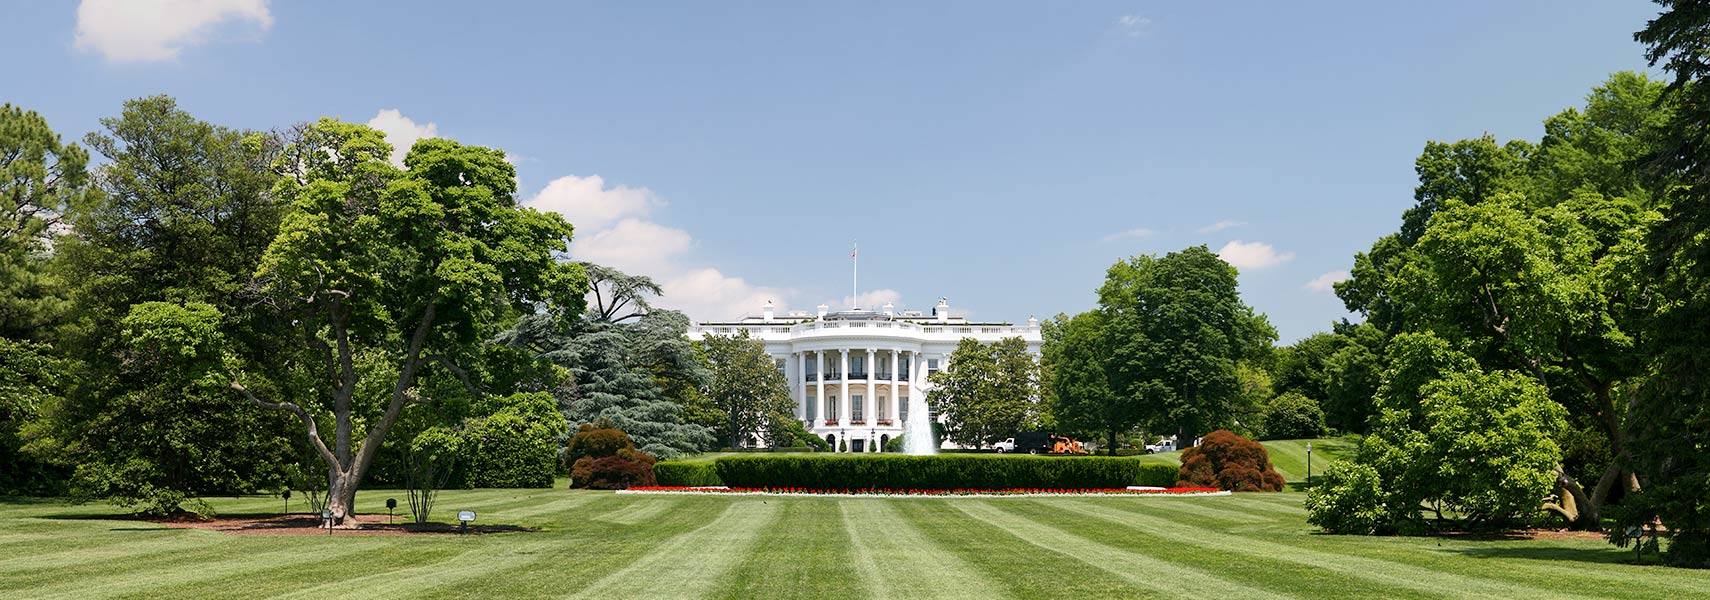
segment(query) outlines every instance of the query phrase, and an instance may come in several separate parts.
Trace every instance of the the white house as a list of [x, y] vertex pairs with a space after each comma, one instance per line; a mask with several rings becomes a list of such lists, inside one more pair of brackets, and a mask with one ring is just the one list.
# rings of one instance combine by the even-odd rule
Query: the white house
[[929, 315], [916, 311], [897, 311], [888, 303], [878, 311], [857, 309], [831, 312], [822, 304], [815, 315], [800, 310], [777, 316], [770, 301], [763, 306], [761, 316], [726, 322], [703, 322], [690, 327], [689, 336], [696, 339], [706, 335], [735, 335], [742, 331], [762, 341], [789, 383], [799, 419], [808, 430], [834, 443], [847, 441], [850, 452], [877, 451], [905, 430], [911, 395], [931, 392], [926, 376], [941, 369], [961, 339], [971, 338], [988, 343], [1011, 337], [1021, 337], [1036, 356], [1043, 342], [1037, 320], [1030, 317], [1025, 327], [1003, 322], [975, 322], [952, 315], [948, 301], [940, 299]]

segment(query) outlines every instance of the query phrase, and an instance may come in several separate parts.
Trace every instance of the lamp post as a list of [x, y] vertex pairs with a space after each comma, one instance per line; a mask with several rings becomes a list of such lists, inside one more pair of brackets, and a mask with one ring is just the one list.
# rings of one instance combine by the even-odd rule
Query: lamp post
[[1309, 488], [1311, 484], [1311, 465], [1312, 445], [1309, 440], [1306, 445], [1307, 461], [1307, 472], [1306, 483]]
[[283, 515], [289, 515], [289, 502], [291, 495], [291, 491], [289, 488], [285, 488], [282, 492], [282, 498], [284, 502], [284, 510]]

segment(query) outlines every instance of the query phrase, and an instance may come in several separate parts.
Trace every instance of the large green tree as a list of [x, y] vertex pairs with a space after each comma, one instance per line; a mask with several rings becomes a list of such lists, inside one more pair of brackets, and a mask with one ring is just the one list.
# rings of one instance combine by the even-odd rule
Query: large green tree
[[1675, 111], [1669, 116], [1664, 139], [1646, 158], [1649, 173], [1661, 182], [1674, 183], [1658, 204], [1665, 220], [1650, 231], [1651, 260], [1646, 274], [1655, 279], [1658, 294], [1644, 343], [1654, 376], [1646, 383], [1629, 421], [1632, 438], [1633, 465], [1645, 480], [1646, 488], [1632, 498], [1623, 525], [1640, 525], [1658, 518], [1671, 532], [1667, 561], [1675, 564], [1702, 567], [1710, 566], [1710, 356], [1703, 350], [1710, 345], [1710, 85], [1710, 4], [1700, 0], [1658, 0], [1664, 10], [1634, 37], [1647, 46], [1646, 57], [1653, 66], [1660, 64], [1674, 76], [1667, 90]]
[[1143, 255], [1112, 265], [1099, 292], [1099, 304], [1111, 339], [1109, 375], [1114, 394], [1155, 398], [1150, 419], [1160, 429], [1172, 430], [1186, 444], [1205, 432], [1231, 424], [1242, 396], [1236, 366], [1244, 359], [1263, 357], [1276, 337], [1275, 331], [1264, 318], [1242, 302], [1236, 289], [1237, 271], [1202, 245], [1158, 257]]
[[290, 447], [283, 422], [235, 405], [227, 393], [192, 384], [203, 361], [166, 360], [139, 342], [143, 337], [120, 335], [136, 308], [154, 301], [210, 307], [194, 314], [216, 319], [232, 362], [248, 365], [276, 381], [270, 358], [280, 339], [275, 320], [254, 308], [246, 292], [249, 277], [278, 226], [281, 207], [269, 190], [277, 177], [267, 167], [280, 150], [276, 136], [227, 128], [205, 122], [179, 109], [171, 98], [157, 96], [128, 101], [119, 116], [102, 120], [103, 130], [85, 138], [107, 160], [92, 172], [99, 195], [62, 217], [71, 230], [53, 242], [54, 267], [68, 288], [71, 305], [53, 334], [56, 350], [68, 359], [62, 366], [63, 399], [43, 405], [41, 421], [27, 433], [32, 454], [75, 467], [70, 490], [79, 496], [106, 498], [156, 512], [172, 511], [183, 498], [199, 495], [245, 493], [275, 485]]
[[1043, 350], [1043, 363], [1048, 366], [1049, 378], [1048, 409], [1060, 429], [1073, 432], [1103, 433], [1108, 453], [1114, 453], [1120, 437], [1147, 421], [1164, 389], [1155, 383], [1117, 393], [1111, 370], [1120, 366], [1111, 361], [1113, 341], [1106, 323], [1107, 313], [1095, 310], [1067, 318], [1052, 326], [1056, 333], [1047, 337]]
[[927, 392], [927, 401], [942, 419], [945, 438], [960, 444], [976, 446], [989, 444], [1021, 432], [1037, 429], [1040, 414], [1038, 360], [1029, 352], [1022, 338], [1007, 338], [988, 344], [964, 337], [952, 353], [945, 368], [931, 375], [929, 381], [933, 387]]
[[328, 506], [340, 522], [352, 514], [354, 496], [387, 434], [407, 405], [431, 401], [417, 384], [426, 371], [438, 370], [464, 380], [471, 351], [518, 316], [545, 306], [555, 316], [569, 320], [581, 312], [588, 283], [581, 267], [556, 259], [566, 249], [573, 229], [561, 217], [517, 205], [515, 171], [500, 151], [435, 138], [418, 141], [406, 156], [403, 171], [386, 162], [391, 150], [380, 131], [324, 118], [302, 129], [276, 165], [284, 175], [275, 191], [290, 208], [255, 272], [256, 290], [264, 307], [291, 319], [300, 334], [297, 350], [306, 357], [314, 394], [294, 401], [248, 385], [249, 373], [235, 372], [229, 386], [255, 405], [293, 415], [301, 422], [311, 446], [328, 468]]
[[770, 445], [779, 445], [790, 421], [794, 421], [795, 402], [791, 399], [786, 377], [766, 352], [763, 341], [751, 338], [745, 331], [733, 336], [709, 335], [698, 342], [711, 366], [712, 375], [706, 396], [725, 418], [721, 432], [732, 448], [740, 446], [742, 441], [764, 435]]

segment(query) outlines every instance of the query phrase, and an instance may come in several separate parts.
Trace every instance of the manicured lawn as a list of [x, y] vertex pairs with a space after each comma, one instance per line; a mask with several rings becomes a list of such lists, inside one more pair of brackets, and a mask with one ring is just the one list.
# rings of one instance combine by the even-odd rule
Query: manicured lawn
[[[444, 492], [438, 519], [449, 521], [456, 509], [477, 509], [481, 523], [539, 526], [543, 532], [478, 536], [362, 537], [351, 535], [239, 535], [101, 518], [119, 514], [108, 507], [0, 498], [0, 597], [54, 598], [253, 597], [590, 597], [747, 597], [1323, 598], [1327, 597], [1682, 598], [1710, 596], [1710, 572], [1622, 564], [1630, 555], [1596, 540], [1501, 541], [1454, 539], [1319, 536], [1305, 523], [1300, 494], [1247, 494], [1218, 498], [858, 499], [646, 496], [554, 489]], [[276, 497], [213, 500], [223, 513], [269, 513], [281, 509]], [[384, 490], [361, 494], [359, 507], [383, 513], [384, 498], [403, 494]]]
[[[1289, 484], [1291, 489], [1297, 485], [1305, 483], [1307, 473], [1306, 444], [1312, 442], [1312, 473], [1315, 479], [1323, 474], [1344, 455], [1352, 453], [1358, 444], [1351, 438], [1325, 438], [1308, 440], [1277, 440], [1260, 442], [1266, 447], [1274, 468]], [[1181, 451], [1137, 456], [1139, 461], [1181, 465]]]

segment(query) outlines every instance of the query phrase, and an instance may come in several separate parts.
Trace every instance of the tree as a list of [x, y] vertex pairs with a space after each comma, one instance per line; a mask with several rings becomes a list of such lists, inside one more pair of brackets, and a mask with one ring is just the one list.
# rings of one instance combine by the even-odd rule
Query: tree
[[1297, 392], [1287, 392], [1271, 400], [1264, 412], [1261, 428], [1264, 433], [1263, 439], [1298, 439], [1319, 437], [1325, 433], [1324, 414], [1317, 402]]
[[1268, 458], [1268, 452], [1262, 445], [1226, 430], [1218, 430], [1204, 436], [1204, 444], [1187, 449], [1183, 454], [1178, 487], [1215, 487], [1220, 489], [1243, 492], [1266, 491], [1281, 491], [1285, 485], [1284, 479], [1275, 471]]
[[734, 336], [708, 335], [699, 342], [712, 368], [712, 381], [706, 395], [711, 402], [727, 418], [722, 433], [732, 448], [742, 446], [741, 441], [765, 434], [770, 445], [778, 445], [785, 430], [785, 422], [794, 420], [794, 406], [784, 374], [765, 351], [764, 342], [752, 338], [744, 331]]
[[1629, 498], [1629, 506], [1620, 517], [1622, 526], [1640, 526], [1659, 519], [1672, 533], [1665, 560], [1674, 565], [1710, 567], [1710, 442], [1710, 358], [1702, 350], [1710, 344], [1710, 207], [1710, 87], [1705, 84], [1710, 67], [1710, 7], [1699, 1], [1661, 0], [1662, 12], [1634, 37], [1646, 46], [1646, 57], [1652, 66], [1661, 64], [1674, 76], [1668, 87], [1669, 100], [1676, 109], [1668, 118], [1664, 139], [1646, 156], [1649, 175], [1662, 183], [1680, 183], [1660, 197], [1659, 209], [1666, 218], [1646, 238], [1652, 252], [1645, 273], [1655, 281], [1659, 297], [1645, 329], [1645, 352], [1653, 376], [1642, 387], [1627, 423], [1632, 436], [1633, 467], [1644, 477], [1646, 488]]
[[1105, 312], [1111, 340], [1111, 381], [1114, 394], [1156, 398], [1150, 417], [1157, 425], [1174, 428], [1180, 440], [1189, 443], [1202, 431], [1231, 422], [1241, 391], [1236, 367], [1240, 361], [1265, 355], [1276, 336], [1275, 329], [1240, 300], [1236, 287], [1237, 270], [1200, 245], [1161, 257], [1140, 256], [1112, 265], [1099, 292], [1099, 309]]
[[[1442, 338], [1428, 334], [1400, 334], [1392, 343], [1393, 358], [1377, 397], [1380, 414], [1371, 434], [1364, 437], [1354, 459], [1332, 468], [1323, 485], [1308, 491], [1309, 521], [1333, 533], [1386, 533], [1432, 527], [1452, 518], [1463, 528], [1501, 528], [1515, 525], [1539, 511], [1539, 499], [1547, 496], [1556, 478], [1551, 468], [1562, 460], [1554, 438], [1565, 425], [1565, 410], [1550, 399], [1546, 389], [1529, 376], [1511, 371], [1486, 371]], [[1433, 523], [1422, 518], [1425, 509], [1434, 513]]]
[[0, 105], [0, 336], [15, 339], [42, 338], [42, 328], [57, 321], [67, 308], [60, 285], [46, 267], [46, 252], [68, 214], [86, 207], [94, 197], [86, 170], [89, 154], [75, 143], [65, 145], [39, 114], [8, 104]]
[[1007, 338], [988, 344], [964, 337], [950, 356], [946, 367], [928, 377], [933, 386], [926, 399], [941, 417], [945, 428], [945, 438], [963, 445], [986, 445], [1013, 435], [1017, 432], [1037, 429], [1039, 413], [1038, 363], [1021, 338]]
[[[173, 500], [201, 495], [251, 493], [283, 482], [282, 463], [290, 448], [285, 424], [232, 404], [228, 393], [197, 384], [201, 374], [183, 369], [202, 369], [211, 364], [244, 364], [270, 385], [290, 385], [289, 376], [274, 361], [286, 332], [264, 311], [252, 310], [244, 288], [278, 226], [281, 207], [269, 190], [277, 178], [267, 167], [280, 148], [276, 136], [230, 129], [197, 120], [164, 95], [128, 101], [119, 116], [102, 120], [103, 130], [86, 136], [86, 143], [107, 159], [91, 175], [96, 192], [81, 207], [61, 213], [60, 227], [70, 231], [54, 240], [52, 264], [72, 303], [51, 333], [55, 353], [66, 358], [55, 378], [64, 383], [58, 400], [42, 405], [41, 418], [27, 432], [30, 454], [74, 468], [71, 490], [85, 497], [105, 497], [155, 513], [176, 510]], [[152, 302], [210, 308], [183, 314], [218, 317], [216, 351], [198, 355], [220, 360], [186, 360], [153, 352], [143, 335], [118, 335], [132, 316], [170, 314], [157, 308], [142, 310]], [[172, 320], [143, 319], [130, 326], [167, 326]]]
[[[255, 405], [297, 416], [310, 443], [328, 468], [329, 508], [340, 523], [351, 515], [353, 497], [386, 436], [407, 404], [428, 402], [416, 384], [428, 368], [438, 368], [466, 381], [466, 372], [458, 363], [476, 342], [497, 332], [506, 322], [545, 303], [559, 318], [572, 319], [582, 310], [587, 281], [581, 267], [555, 259], [566, 250], [572, 227], [558, 216], [517, 206], [515, 172], [500, 151], [438, 139], [419, 140], [405, 158], [405, 172], [386, 162], [391, 150], [380, 131], [325, 118], [303, 130], [277, 164], [284, 176], [276, 191], [291, 207], [255, 273], [258, 294], [267, 307], [292, 319], [300, 330], [302, 352], [314, 357], [316, 392], [307, 404], [265, 399], [244, 384], [246, 373], [235, 372], [229, 386]], [[330, 441], [319, 431], [323, 418], [333, 426]], [[364, 358], [381, 368], [358, 369]]]
[[1157, 386], [1142, 388], [1141, 393], [1116, 393], [1109, 370], [1115, 367], [1110, 358], [1113, 341], [1108, 336], [1104, 311], [1089, 311], [1061, 321], [1055, 328], [1059, 333], [1047, 338], [1043, 350], [1044, 362], [1049, 365], [1051, 386], [1049, 410], [1055, 416], [1059, 427], [1074, 431], [1100, 432], [1105, 433], [1107, 453], [1113, 453], [1118, 446], [1117, 437], [1134, 429], [1150, 416], [1148, 410], [1163, 391]]

